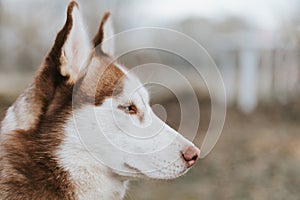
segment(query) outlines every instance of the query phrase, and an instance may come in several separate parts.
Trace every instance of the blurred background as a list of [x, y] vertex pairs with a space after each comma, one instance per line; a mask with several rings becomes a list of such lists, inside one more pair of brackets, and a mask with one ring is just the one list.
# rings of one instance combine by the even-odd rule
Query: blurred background
[[[126, 199], [219, 200], [250, 200], [281, 199], [296, 200], [300, 199], [300, 53], [299, 49], [300, 39], [300, 0], [267, 0], [263, 1], [217, 0], [163, 0], [142, 1], [134, 0], [88, 0], [80, 3], [91, 38], [96, 31], [104, 11], [109, 10], [113, 13], [115, 32], [119, 33], [133, 28], [148, 27], [158, 27], [171, 29], [184, 33], [202, 45], [217, 65], [224, 81], [227, 95], [227, 115], [222, 135], [213, 151], [186, 175], [176, 180], [163, 182], [149, 181], [133, 181]], [[3, 112], [30, 83], [43, 58], [52, 46], [56, 35], [64, 23], [67, 0], [46, 1], [34, 0], [0, 0], [0, 112]], [[205, 81], [196, 75], [187, 61], [166, 52], [147, 50], [141, 50], [122, 57], [122, 62], [130, 68], [146, 63], [163, 63], [179, 71], [190, 81], [197, 94], [201, 116], [198, 133], [193, 141], [200, 147], [210, 121], [211, 111], [211, 101]], [[181, 113], [178, 101], [173, 93], [164, 88], [154, 87], [152, 103], [163, 105], [166, 110], [168, 123], [175, 128], [179, 126]], [[116, 44], [116, 52], [124, 46], [133, 46], [139, 38], [127, 38], [129, 39]], [[154, 44], [167, 39], [161, 35], [148, 33], [146, 38]], [[184, 98], [183, 103], [189, 106], [190, 96], [182, 86], [181, 94]], [[168, 44], [181, 47], [185, 45], [175, 40]], [[166, 76], [174, 84], [180, 88], [180, 82]], [[203, 58], [203, 66], [213, 65]], [[194, 55], [192, 49], [185, 49], [193, 56], [197, 57], [200, 55]], [[186, 128], [183, 134], [188, 134]], [[194, 108], [190, 107], [192, 113]]]

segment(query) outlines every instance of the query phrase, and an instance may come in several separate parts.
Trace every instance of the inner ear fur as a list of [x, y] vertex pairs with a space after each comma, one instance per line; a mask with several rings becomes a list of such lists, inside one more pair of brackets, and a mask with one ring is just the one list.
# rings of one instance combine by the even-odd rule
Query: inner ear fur
[[75, 1], [71, 1], [68, 6], [66, 22], [60, 32], [58, 33], [53, 46], [51, 50], [48, 55], [48, 61], [52, 62], [53, 65], [55, 65], [61, 76], [65, 77], [68, 83], [75, 83], [79, 78], [81, 73], [87, 65], [91, 55], [91, 45], [88, 38], [88, 35], [85, 29], [79, 10], [79, 6]]

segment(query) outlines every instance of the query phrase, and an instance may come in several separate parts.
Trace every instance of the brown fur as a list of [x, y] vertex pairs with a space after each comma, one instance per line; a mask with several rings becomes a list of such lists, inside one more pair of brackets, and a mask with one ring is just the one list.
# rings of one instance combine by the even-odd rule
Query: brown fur
[[108, 66], [103, 73], [100, 78], [99, 83], [97, 86], [95, 100], [95, 105], [101, 105], [103, 101], [106, 97], [115, 96], [119, 95], [121, 93], [123, 86], [121, 81], [124, 77], [124, 73], [118, 68], [112, 64]]
[[[5, 134], [4, 138], [1, 142], [1, 159], [0, 168], [1, 178], [0, 183], [1, 199], [75, 199], [74, 194], [74, 187], [69, 179], [69, 174], [60, 167], [55, 159], [54, 154], [62, 140], [63, 133], [58, 130], [62, 130], [62, 124], [69, 114], [71, 109], [70, 103], [72, 95], [72, 87], [65, 84], [66, 78], [61, 76], [59, 72], [61, 49], [68, 35], [72, 25], [71, 11], [76, 4], [75, 2], [71, 2], [68, 8], [68, 15], [66, 23], [62, 30], [58, 34], [54, 46], [46, 58], [42, 68], [38, 73], [35, 79], [34, 86], [26, 93], [24, 98], [29, 98], [32, 105], [39, 105], [30, 113], [35, 114], [36, 110], [39, 118], [32, 130], [16, 130]], [[49, 126], [49, 124], [55, 124], [55, 126]]]
[[[69, 5], [67, 13], [67, 19], [63, 28], [58, 34], [53, 47], [44, 61], [41, 68], [37, 74], [34, 83], [19, 99], [26, 98], [26, 111], [30, 114], [29, 118], [34, 118], [34, 123], [29, 122], [31, 128], [27, 130], [23, 130], [19, 128], [8, 133], [1, 133], [0, 142], [0, 199], [13, 199], [17, 200], [42, 199], [76, 199], [74, 190], [75, 188], [70, 177], [69, 173], [60, 166], [54, 154], [60, 146], [64, 137], [63, 127], [65, 122], [71, 115], [74, 104], [72, 106], [72, 97], [76, 97], [79, 101], [78, 105], [94, 103], [100, 105], [107, 98], [113, 95], [115, 90], [117, 94], [121, 91], [122, 85], [118, 83], [124, 75], [122, 71], [112, 64], [107, 56], [103, 57], [96, 56], [95, 54], [89, 67], [89, 71], [78, 80], [75, 85], [68, 83], [68, 77], [61, 76], [60, 69], [61, 64], [60, 60], [62, 48], [72, 27], [72, 18], [71, 14], [73, 7], [78, 5], [73, 0]], [[17, 101], [15, 104], [15, 112], [21, 111], [22, 105]], [[96, 90], [89, 90], [93, 84]]]
[[113, 63], [109, 57], [104, 56], [98, 57], [100, 56], [94, 56], [89, 67], [89, 69], [83, 78], [80, 79], [75, 85], [73, 91], [73, 100], [72, 105], [74, 109], [79, 108], [84, 105], [89, 104], [100, 106], [106, 98], [119, 95], [123, 88], [123, 79], [125, 76], [123, 72]]

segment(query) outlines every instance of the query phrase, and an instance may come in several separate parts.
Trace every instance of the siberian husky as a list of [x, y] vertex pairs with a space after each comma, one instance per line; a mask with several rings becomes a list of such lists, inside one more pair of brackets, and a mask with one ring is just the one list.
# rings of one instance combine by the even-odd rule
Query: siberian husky
[[127, 69], [116, 61], [112, 60], [113, 47], [105, 47], [101, 44], [105, 36], [105, 26], [109, 13], [105, 14], [100, 24], [99, 30], [91, 43], [86, 33], [78, 5], [75, 1], [71, 1], [68, 7], [65, 25], [57, 35], [53, 46], [43, 61], [32, 84], [7, 111], [1, 124], [0, 145], [0, 199], [20, 199], [24, 200], [45, 199], [123, 199], [129, 180], [137, 178], [162, 179], [174, 179], [188, 171], [195, 163], [200, 153], [199, 149], [186, 139], [155, 116], [149, 104], [149, 95], [137, 77], [128, 73]]

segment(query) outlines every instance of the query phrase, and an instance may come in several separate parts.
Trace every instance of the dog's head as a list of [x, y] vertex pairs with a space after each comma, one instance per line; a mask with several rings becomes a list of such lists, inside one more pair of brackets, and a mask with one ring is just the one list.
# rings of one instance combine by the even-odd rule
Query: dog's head
[[[61, 115], [57, 110], [61, 109], [65, 104], [67, 94], [72, 93], [72, 112], [64, 126], [65, 137], [58, 153], [66, 166], [76, 158], [79, 166], [81, 160], [87, 159], [80, 156], [88, 152], [101, 165], [115, 174], [127, 177], [137, 177], [163, 179], [175, 178], [185, 173], [196, 162], [200, 152], [194, 145], [158, 118], [151, 109], [149, 102], [149, 94], [138, 78], [117, 61], [112, 59], [112, 46], [103, 45], [105, 34], [105, 26], [109, 13], [104, 14], [99, 30], [91, 43], [88, 37], [81, 18], [78, 6], [73, 0], [69, 5], [67, 13], [67, 19], [63, 28], [58, 34], [53, 47], [45, 60], [45, 66], [37, 79], [46, 88], [55, 85], [52, 90], [43, 93], [47, 101], [47, 97], [52, 95], [52, 100], [48, 101], [49, 105], [46, 112]], [[51, 77], [52, 82], [43, 83], [47, 76]]]

